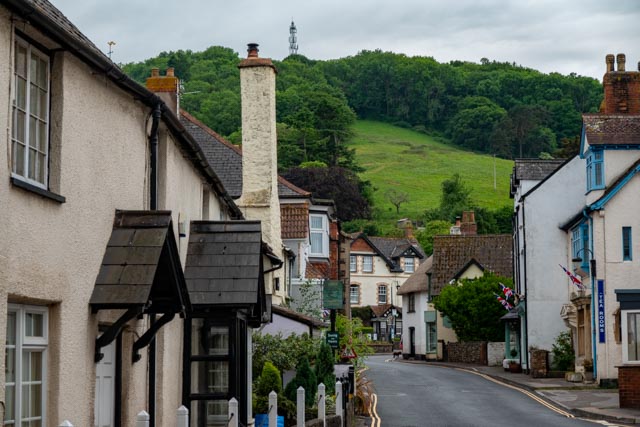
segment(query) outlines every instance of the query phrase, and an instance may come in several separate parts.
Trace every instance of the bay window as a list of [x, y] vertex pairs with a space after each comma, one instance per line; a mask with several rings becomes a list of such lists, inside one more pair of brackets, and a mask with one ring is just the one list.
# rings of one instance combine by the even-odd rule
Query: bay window
[[640, 310], [623, 310], [621, 315], [622, 323], [623, 363], [640, 364]]

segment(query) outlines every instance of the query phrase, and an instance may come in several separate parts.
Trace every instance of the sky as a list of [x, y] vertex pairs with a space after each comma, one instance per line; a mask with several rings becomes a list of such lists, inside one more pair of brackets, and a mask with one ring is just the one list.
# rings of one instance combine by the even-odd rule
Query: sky
[[107, 54], [109, 41], [114, 41], [112, 59], [118, 63], [138, 62], [156, 56], [162, 51], [183, 50], [201, 51], [212, 45], [229, 47], [244, 57], [247, 43], [260, 43], [260, 56], [281, 60], [289, 54], [289, 27], [293, 19], [297, 28], [299, 53], [311, 59], [334, 59], [356, 55], [359, 51], [379, 49], [414, 56], [429, 56], [442, 63], [457, 60], [477, 62], [484, 58], [501, 62], [511, 62], [547, 73], [576, 74], [600, 79], [605, 72], [605, 54], [626, 53], [626, 69], [637, 71], [640, 60], [640, 0], [384, 0], [272, 0], [268, 1], [244, 0], [51, 0], [81, 31]]

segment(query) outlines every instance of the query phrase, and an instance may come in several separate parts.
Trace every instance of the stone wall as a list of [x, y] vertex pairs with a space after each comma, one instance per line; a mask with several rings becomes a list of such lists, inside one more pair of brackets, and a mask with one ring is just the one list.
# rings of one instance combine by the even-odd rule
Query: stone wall
[[459, 342], [457, 343], [448, 343], [447, 348], [448, 362], [459, 363], [463, 363], [483, 365], [487, 365], [488, 361], [487, 358], [487, 342]]
[[549, 359], [548, 354], [550, 353], [546, 350], [541, 350], [531, 350], [531, 374], [533, 378], [547, 378], [549, 371]]
[[488, 366], [502, 366], [502, 362], [505, 357], [505, 342], [489, 342], [487, 345], [487, 352]]
[[618, 373], [619, 396], [620, 408], [629, 408], [640, 409], [640, 366], [618, 366]]

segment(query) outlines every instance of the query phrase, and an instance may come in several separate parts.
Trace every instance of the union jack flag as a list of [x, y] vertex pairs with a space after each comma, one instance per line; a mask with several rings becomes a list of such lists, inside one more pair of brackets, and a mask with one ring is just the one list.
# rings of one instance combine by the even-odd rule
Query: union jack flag
[[559, 264], [559, 265], [562, 269], [569, 277], [572, 283], [577, 286], [579, 290], [583, 290], [585, 288], [580, 279], [575, 275], [566, 269], [566, 268]]
[[514, 294], [512, 290], [508, 287], [501, 283], [499, 283], [501, 287], [502, 291], [506, 298], [509, 298], [514, 296]]
[[499, 302], [501, 303], [506, 310], [511, 310], [513, 307], [510, 303], [499, 295], [494, 293], [494, 294]]

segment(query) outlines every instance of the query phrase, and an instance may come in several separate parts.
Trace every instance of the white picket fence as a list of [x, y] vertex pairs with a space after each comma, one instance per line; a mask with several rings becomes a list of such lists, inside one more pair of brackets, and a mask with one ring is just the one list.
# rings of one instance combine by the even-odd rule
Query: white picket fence
[[[297, 388], [297, 427], [304, 427], [305, 423], [305, 391], [303, 387]], [[273, 390], [269, 395], [268, 427], [277, 427], [277, 393]], [[317, 394], [318, 398], [317, 402], [318, 406], [318, 418], [326, 422], [326, 400], [325, 385], [321, 383], [318, 387]], [[228, 410], [228, 427], [238, 427], [238, 402], [234, 397], [229, 401]], [[176, 427], [189, 427], [189, 411], [185, 406], [181, 406], [177, 411], [176, 418]], [[342, 404], [342, 383], [338, 380], [335, 385], [336, 395], [336, 414], [344, 419]], [[150, 415], [144, 410], [137, 414], [135, 427], [149, 427]], [[64, 420], [58, 427], [74, 427], [70, 421]]]

